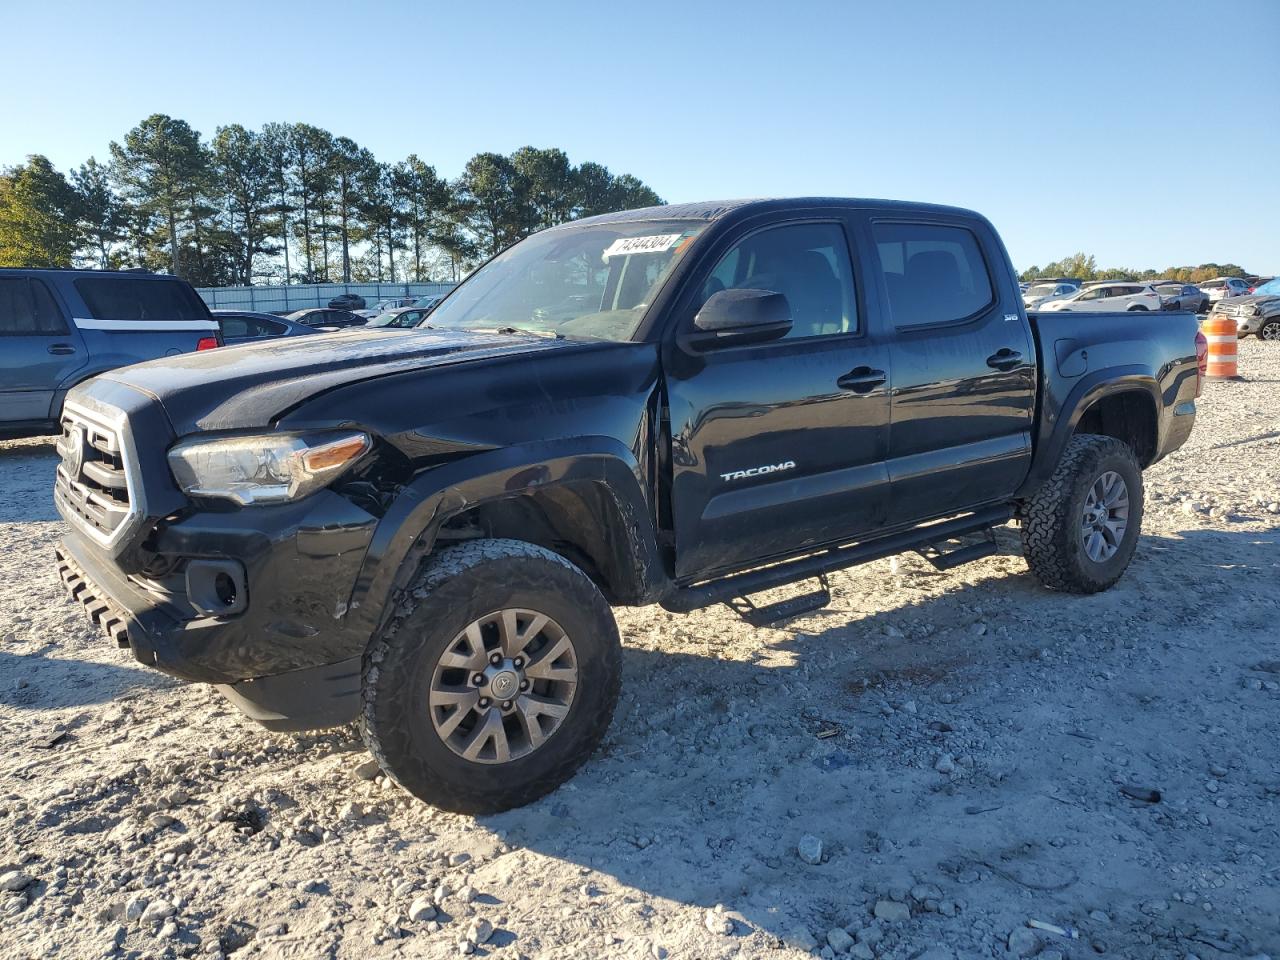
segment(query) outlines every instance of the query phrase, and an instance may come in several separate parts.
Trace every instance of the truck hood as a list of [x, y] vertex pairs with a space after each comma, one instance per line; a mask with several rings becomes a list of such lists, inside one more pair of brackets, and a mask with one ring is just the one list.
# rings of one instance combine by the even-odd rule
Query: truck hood
[[503, 334], [419, 328], [371, 331], [355, 328], [330, 334], [291, 338], [177, 355], [111, 371], [98, 378], [112, 380], [142, 392], [161, 403], [177, 435], [201, 431], [265, 427], [299, 403], [333, 389], [382, 376], [514, 355], [580, 348], [583, 343], [521, 334]]

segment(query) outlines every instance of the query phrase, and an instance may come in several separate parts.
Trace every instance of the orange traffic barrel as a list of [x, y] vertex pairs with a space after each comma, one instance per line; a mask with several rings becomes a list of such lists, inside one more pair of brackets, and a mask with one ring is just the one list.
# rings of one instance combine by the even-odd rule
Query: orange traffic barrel
[[1208, 356], [1206, 375], [1208, 379], [1226, 379], [1239, 380], [1237, 365], [1237, 325], [1235, 319], [1217, 314], [1211, 314], [1201, 323], [1201, 330], [1207, 340]]

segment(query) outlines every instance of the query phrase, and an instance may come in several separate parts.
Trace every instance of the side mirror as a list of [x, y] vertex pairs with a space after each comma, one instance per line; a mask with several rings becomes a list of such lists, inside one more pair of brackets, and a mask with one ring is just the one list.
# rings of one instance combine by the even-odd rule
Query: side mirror
[[781, 293], [758, 289], [729, 289], [720, 291], [711, 296], [696, 315], [693, 322], [693, 331], [683, 337], [684, 344], [691, 349], [700, 351], [723, 345], [735, 345], [768, 341], [781, 338], [789, 332], [792, 326], [791, 310], [786, 297]]

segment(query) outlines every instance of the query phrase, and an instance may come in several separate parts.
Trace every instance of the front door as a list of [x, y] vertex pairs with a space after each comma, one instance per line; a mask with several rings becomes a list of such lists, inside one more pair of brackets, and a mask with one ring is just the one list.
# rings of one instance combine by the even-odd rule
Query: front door
[[894, 331], [890, 358], [894, 372], [890, 435], [891, 514], [896, 524], [946, 516], [985, 503], [1006, 500], [1023, 481], [1030, 465], [1036, 382], [1035, 352], [1002, 249], [991, 231], [974, 221], [949, 221], [942, 214], [937, 222], [875, 218], [870, 225], [877, 268]]
[[43, 422], [56, 415], [51, 409], [55, 392], [87, 359], [78, 331], [70, 327], [45, 283], [39, 279], [19, 275], [0, 277], [0, 423]]
[[718, 245], [677, 306], [678, 322], [687, 330], [700, 305], [716, 291], [733, 288], [768, 290], [786, 295], [794, 324], [786, 337], [771, 342], [715, 348], [693, 354], [668, 343], [666, 368], [672, 450], [671, 479], [677, 579], [695, 580], [874, 529], [884, 524], [888, 490], [885, 462], [889, 411], [889, 357], [887, 345], [868, 325], [858, 292], [844, 221], [834, 218], [758, 224]]

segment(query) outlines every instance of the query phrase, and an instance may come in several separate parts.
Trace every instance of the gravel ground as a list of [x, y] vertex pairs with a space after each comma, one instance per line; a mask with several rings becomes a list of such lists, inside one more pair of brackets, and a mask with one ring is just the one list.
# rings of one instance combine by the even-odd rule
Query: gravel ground
[[[657, 609], [618, 612], [626, 649], [624, 697], [604, 746], [571, 783], [532, 807], [480, 819], [435, 812], [380, 777], [351, 729], [304, 736], [271, 735], [241, 717], [214, 692], [147, 671], [94, 634], [60, 592], [50, 553], [61, 528], [49, 498], [54, 456], [50, 440], [0, 443], [0, 956], [7, 957], [566, 957], [682, 958], [840, 956], [894, 960], [1013, 956], [1161, 958], [1280, 956], [1280, 349], [1251, 340], [1241, 345], [1246, 382], [1209, 384], [1188, 446], [1149, 472], [1146, 532], [1128, 575], [1109, 593], [1083, 599], [1047, 593], [1026, 572], [1014, 528], [999, 530], [1001, 554], [942, 574], [911, 554], [834, 576], [831, 608], [776, 629], [753, 631], [721, 607], [680, 618]], [[1076, 932], [1075, 938], [1027, 926], [1030, 919]]]

